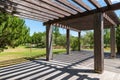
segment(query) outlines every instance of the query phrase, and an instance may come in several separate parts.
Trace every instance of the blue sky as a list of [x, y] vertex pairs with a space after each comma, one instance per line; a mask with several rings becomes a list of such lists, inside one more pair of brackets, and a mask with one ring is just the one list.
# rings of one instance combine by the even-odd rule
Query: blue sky
[[[42, 25], [44, 24], [41, 22], [28, 19], [25, 19], [25, 23], [30, 29], [30, 35], [31, 35], [35, 32], [44, 32], [46, 29], [46, 27]], [[70, 35], [77, 36], [78, 34], [78, 33], [74, 31], [69, 32], [72, 34]], [[103, 0], [97, 0], [99, 1], [101, 5], [106, 6], [106, 5]], [[60, 29], [60, 33], [65, 34], [66, 32], [66, 30], [61, 28]], [[115, 11], [118, 17], [120, 17], [120, 10], [116, 10], [118, 11]], [[112, 0], [113, 3], [120, 2], [120, 0]], [[88, 4], [88, 5], [94, 9], [94, 7], [90, 4]], [[86, 3], [88, 3], [87, 0], [82, 0]], [[84, 32], [81, 33], [84, 34]]]

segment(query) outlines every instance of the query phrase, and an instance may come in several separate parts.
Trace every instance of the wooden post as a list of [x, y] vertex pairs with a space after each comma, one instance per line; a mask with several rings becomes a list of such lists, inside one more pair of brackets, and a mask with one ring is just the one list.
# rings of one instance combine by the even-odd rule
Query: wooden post
[[67, 37], [66, 41], [67, 47], [66, 46], [67, 54], [70, 54], [70, 30], [68, 28], [66, 31], [66, 39]]
[[104, 31], [103, 26], [104, 26], [103, 21], [104, 21], [103, 18], [103, 13], [97, 13], [96, 15], [95, 13], [94, 19], [95, 17], [94, 25], [95, 23], [94, 28], [94, 68], [95, 72], [100, 73], [102, 73], [104, 69], [104, 54], [103, 47], [104, 49], [103, 38], [103, 29]]
[[82, 31], [78, 32], [78, 51], [82, 50], [81, 49], [81, 44], [80, 40], [81, 36], [81, 32]]
[[115, 37], [115, 27], [111, 27], [110, 32], [110, 40], [111, 52], [111, 58], [115, 58], [116, 56], [115, 49], [115, 44], [116, 44], [115, 40], [116, 42]]
[[48, 61], [54, 58], [53, 57], [52, 54], [53, 56], [52, 51], [52, 26], [51, 25], [47, 25], [46, 28], [46, 60]]

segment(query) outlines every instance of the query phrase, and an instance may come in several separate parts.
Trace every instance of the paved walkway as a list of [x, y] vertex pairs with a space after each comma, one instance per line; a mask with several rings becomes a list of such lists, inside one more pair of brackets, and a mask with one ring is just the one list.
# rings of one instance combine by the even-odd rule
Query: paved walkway
[[120, 57], [119, 57], [116, 59], [111, 59], [109, 58], [109, 54], [105, 54], [105, 70], [103, 74], [100, 74], [94, 73], [93, 66], [94, 63], [93, 58], [93, 52], [83, 51], [79, 52], [75, 51], [70, 54], [71, 55], [62, 54], [56, 55], [54, 56], [54, 60], [52, 60], [48, 62], [43, 59], [30, 61], [28, 62], [16, 65], [2, 68], [0, 68], [0, 80], [120, 80]]

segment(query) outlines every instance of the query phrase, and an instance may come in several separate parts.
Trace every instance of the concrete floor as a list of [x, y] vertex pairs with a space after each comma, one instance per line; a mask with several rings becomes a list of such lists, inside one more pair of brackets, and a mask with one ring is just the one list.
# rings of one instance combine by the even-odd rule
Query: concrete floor
[[105, 70], [103, 74], [100, 74], [94, 73], [93, 64], [94, 66], [93, 52], [91, 51], [82, 51], [80, 52], [76, 51], [72, 51], [70, 55], [63, 54], [55, 55], [54, 54], [54, 59], [48, 62], [43, 59], [30, 61], [24, 63], [11, 66], [2, 68], [0, 68], [0, 80], [120, 80], [120, 59], [119, 55], [118, 58], [114, 59], [110, 59], [109, 56], [110, 58], [109, 54], [105, 53]]

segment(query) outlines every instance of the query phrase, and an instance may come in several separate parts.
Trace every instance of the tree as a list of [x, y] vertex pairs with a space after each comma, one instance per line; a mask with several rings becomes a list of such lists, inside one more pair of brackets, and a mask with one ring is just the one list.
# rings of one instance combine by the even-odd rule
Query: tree
[[105, 47], [109, 47], [108, 46], [110, 43], [110, 29], [104, 29], [104, 41]]
[[11, 15], [4, 13], [0, 13], [0, 49], [2, 50], [7, 46], [13, 47], [13, 48], [18, 46], [18, 45], [22, 44], [26, 41], [29, 34], [29, 28], [27, 28], [26, 24], [25, 26], [25, 21], [24, 20], [19, 18], [20, 17], [15, 17]]
[[53, 28], [53, 32], [54, 40], [53, 40], [55, 45], [57, 45], [57, 38], [61, 35], [59, 31], [59, 28], [54, 26]]
[[90, 47], [91, 49], [93, 47], [94, 41], [93, 31], [90, 31], [86, 32], [87, 33], [83, 36], [82, 37], [82, 45], [85, 45]]
[[63, 46], [61, 47], [66, 47], [66, 35], [62, 35], [58, 36], [56, 43], [56, 45]]
[[116, 37], [117, 49], [117, 53], [120, 54], [120, 25], [119, 25], [116, 30]]
[[36, 44], [36, 47], [39, 47], [44, 48], [45, 46], [45, 40], [46, 42], [45, 37], [45, 33], [37, 32], [39, 33], [34, 33], [32, 37], [32, 44]]
[[78, 50], [78, 46], [79, 42], [78, 44], [78, 38], [73, 36], [71, 36], [71, 41], [70, 39], [71, 43], [71, 48], [74, 52], [74, 50]]

